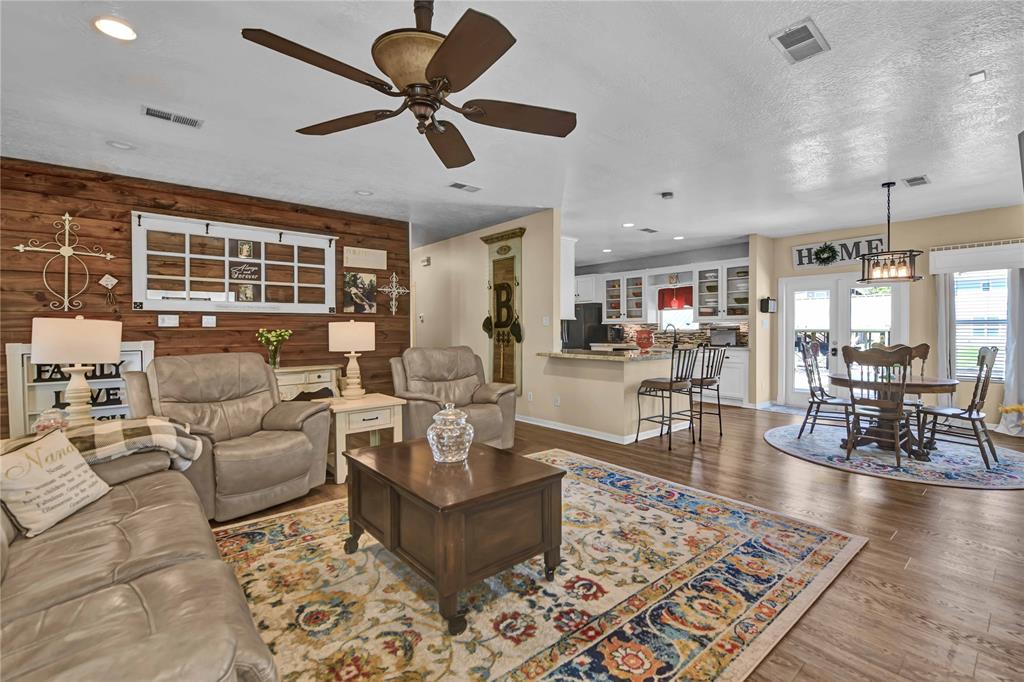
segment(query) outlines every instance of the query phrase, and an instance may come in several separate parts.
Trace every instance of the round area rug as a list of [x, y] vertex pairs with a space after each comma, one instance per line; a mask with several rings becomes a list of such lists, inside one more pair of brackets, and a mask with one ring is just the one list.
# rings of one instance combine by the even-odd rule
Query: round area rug
[[805, 432], [802, 438], [797, 439], [800, 423], [770, 429], [764, 435], [764, 439], [775, 448], [787, 454], [822, 465], [850, 472], [926, 484], [979, 489], [1024, 489], [1024, 452], [996, 446], [999, 462], [992, 462], [992, 469], [987, 471], [977, 446], [940, 442], [938, 449], [930, 453], [930, 462], [917, 461], [906, 455], [901, 458], [901, 467], [896, 467], [894, 454], [873, 445], [855, 449], [848, 460], [839, 442], [845, 438], [845, 429], [818, 425], [813, 434]]

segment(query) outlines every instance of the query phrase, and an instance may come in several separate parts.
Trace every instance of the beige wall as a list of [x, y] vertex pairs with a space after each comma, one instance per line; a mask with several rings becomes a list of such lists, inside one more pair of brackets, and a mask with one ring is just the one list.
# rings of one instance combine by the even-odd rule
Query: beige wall
[[749, 239], [750, 291], [751, 316], [750, 320], [748, 342], [750, 346], [748, 386], [748, 402], [756, 405], [772, 401], [776, 397], [771, 392], [772, 384], [769, 369], [772, 363], [773, 334], [774, 330], [773, 321], [776, 315], [759, 312], [759, 298], [771, 296], [776, 284], [774, 256], [774, 240], [758, 235], [751, 235]]
[[[518, 401], [518, 413], [532, 414], [531, 406], [542, 403], [551, 404], [550, 381], [543, 376], [546, 360], [535, 354], [560, 349], [559, 298], [560, 216], [558, 211], [549, 209], [515, 220], [485, 228], [413, 250], [411, 260], [412, 346], [439, 347], [451, 345], [469, 345], [483, 360], [490, 380], [488, 339], [481, 326], [488, 312], [488, 248], [481, 236], [519, 227], [527, 228], [523, 237], [522, 282], [523, 310], [519, 312], [523, 328], [522, 368], [523, 394]], [[420, 266], [422, 259], [429, 256], [432, 262], [429, 267]], [[527, 394], [534, 391], [534, 403], [527, 402]]]
[[[919, 260], [919, 273], [926, 277], [910, 286], [909, 338], [912, 343], [928, 342], [935, 349], [937, 345], [937, 330], [935, 286], [928, 270], [928, 248], [938, 246], [1024, 237], [1024, 205], [1018, 205], [909, 221], [894, 222], [892, 226], [892, 248], [915, 248], [926, 252]], [[885, 233], [885, 225], [881, 224], [767, 240], [774, 252], [774, 284], [771, 295], [778, 297], [778, 278], [858, 271], [860, 263], [824, 268], [795, 270], [792, 265], [791, 247], [831, 240]], [[757, 372], [760, 378], [768, 366], [771, 398], [776, 399], [778, 394], [777, 348], [779, 315], [772, 315], [771, 350], [767, 366], [757, 353]], [[992, 385], [986, 410], [996, 421], [1003, 394], [1002, 384]], [[958, 404], [966, 404], [974, 382], [961, 382], [957, 398]], [[934, 375], [937, 369], [934, 351], [926, 366], [926, 373]]]

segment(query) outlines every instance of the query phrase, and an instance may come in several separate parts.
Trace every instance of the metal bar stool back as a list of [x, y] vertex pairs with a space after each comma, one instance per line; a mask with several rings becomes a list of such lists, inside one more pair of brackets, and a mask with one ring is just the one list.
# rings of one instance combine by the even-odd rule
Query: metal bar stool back
[[[700, 350], [696, 347], [681, 347], [674, 344], [671, 357], [671, 376], [648, 379], [641, 382], [637, 392], [637, 434], [634, 442], [638, 442], [642, 423], [648, 421], [659, 424], [659, 437], [663, 437], [667, 428], [669, 439], [668, 450], [672, 449], [673, 421], [690, 422], [691, 439], [695, 444], [694, 427], [695, 415], [691, 399], [686, 409], [674, 410], [672, 402], [674, 395], [690, 395], [694, 373]], [[659, 414], [644, 417], [641, 402], [641, 397], [649, 397], [659, 399], [661, 403], [661, 409]]]

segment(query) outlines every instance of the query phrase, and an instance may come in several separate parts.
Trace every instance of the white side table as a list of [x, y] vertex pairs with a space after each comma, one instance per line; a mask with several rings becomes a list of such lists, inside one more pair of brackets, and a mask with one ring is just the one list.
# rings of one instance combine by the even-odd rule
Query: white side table
[[313, 392], [323, 388], [329, 388], [334, 396], [338, 396], [338, 377], [341, 370], [335, 365], [318, 365], [316, 366], [293, 366], [277, 368], [274, 372], [279, 388], [279, 392], [282, 400], [291, 400], [300, 392]]
[[392, 429], [394, 442], [399, 442], [403, 439], [402, 426], [402, 406], [407, 402], [403, 399], [376, 393], [366, 395], [359, 399], [329, 398], [315, 400], [328, 404], [333, 414], [334, 446], [334, 481], [339, 484], [345, 481], [347, 474], [347, 465], [344, 454], [348, 434], [370, 432], [372, 447], [380, 444], [379, 430]]

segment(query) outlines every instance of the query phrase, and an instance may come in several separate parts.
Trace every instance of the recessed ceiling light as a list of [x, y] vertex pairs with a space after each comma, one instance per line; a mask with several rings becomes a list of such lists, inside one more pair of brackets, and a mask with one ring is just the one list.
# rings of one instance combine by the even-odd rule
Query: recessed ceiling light
[[982, 70], [969, 74], [968, 77], [971, 83], [980, 83], [985, 81], [987, 77], [985, 70]]
[[633, 223], [623, 223], [622, 226], [624, 228], [631, 228], [635, 226], [635, 224]]
[[360, 196], [371, 196], [374, 194], [372, 191], [364, 190], [356, 190], [355, 193]]
[[110, 140], [105, 143], [111, 147], [120, 150], [133, 150], [136, 148], [133, 144], [121, 141], [115, 140]]
[[676, 240], [682, 240], [686, 237], [679, 235], [681, 236], [674, 236], [673, 239]]
[[602, 252], [605, 253], [610, 253], [613, 251], [610, 249], [602, 249]]
[[137, 35], [130, 25], [120, 18], [109, 16], [102, 16], [94, 19], [93, 24], [95, 28], [107, 36], [124, 41], [131, 41], [136, 39]]

